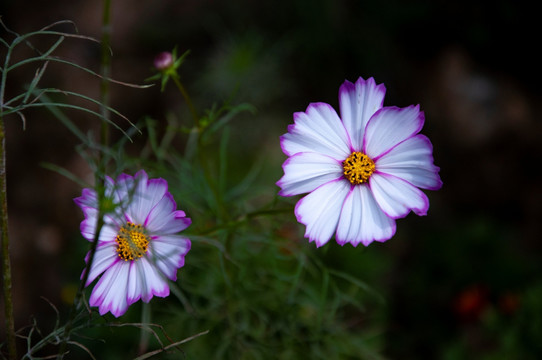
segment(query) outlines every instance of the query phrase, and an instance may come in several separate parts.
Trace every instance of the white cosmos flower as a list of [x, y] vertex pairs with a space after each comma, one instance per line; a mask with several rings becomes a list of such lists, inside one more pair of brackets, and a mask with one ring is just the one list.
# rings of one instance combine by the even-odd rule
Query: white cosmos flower
[[[107, 176], [105, 184], [105, 196], [115, 204], [114, 212], [104, 215], [104, 224], [100, 232], [92, 265], [85, 286], [93, 282], [99, 275], [103, 274], [93, 289], [89, 302], [90, 306], [97, 306], [101, 315], [110, 312], [117, 317], [125, 313], [128, 307], [140, 299], [148, 303], [153, 296], [165, 297], [169, 295], [168, 280], [176, 281], [177, 270], [184, 265], [184, 258], [191, 246], [190, 239], [176, 234], [191, 225], [191, 221], [182, 210], [176, 210], [176, 204], [168, 189], [167, 181], [160, 179], [149, 179], [145, 171], [141, 170], [134, 177], [124, 174], [120, 175], [115, 182]], [[82, 196], [73, 200], [83, 209], [85, 218], [81, 223], [81, 233], [88, 241], [93, 241], [95, 236], [98, 210], [98, 204], [95, 189], [83, 189]], [[86, 259], [88, 263], [89, 254]]]
[[374, 241], [386, 241], [394, 235], [396, 228], [395, 219], [405, 217], [411, 210], [418, 215], [426, 215], [429, 205], [428, 197], [419, 189], [437, 190], [442, 186], [437, 167], [433, 164], [432, 145], [427, 137], [418, 133], [424, 125], [424, 115], [416, 105], [403, 108], [382, 106], [386, 90], [383, 84], [377, 85], [372, 77], [366, 80], [360, 77], [354, 84], [346, 80], [339, 90], [340, 118], [332, 107], [325, 103], [311, 103], [305, 112], [294, 113], [294, 124], [288, 127], [288, 132], [281, 137], [281, 149], [289, 157], [283, 164], [284, 176], [277, 182], [282, 196], [290, 196], [309, 193], [296, 204], [295, 213], [298, 221], [306, 226], [305, 236], [319, 247], [327, 243], [334, 234], [337, 242], [342, 245], [349, 243], [356, 246], [360, 243], [367, 245]]

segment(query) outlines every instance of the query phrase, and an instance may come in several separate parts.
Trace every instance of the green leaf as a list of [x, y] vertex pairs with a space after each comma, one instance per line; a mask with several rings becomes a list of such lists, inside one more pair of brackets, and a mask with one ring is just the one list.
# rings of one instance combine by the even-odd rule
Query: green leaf
[[64, 168], [57, 165], [50, 163], [44, 162], [40, 164], [42, 167], [57, 173], [71, 180], [79, 185], [84, 188], [92, 187], [92, 186], [71, 172]]

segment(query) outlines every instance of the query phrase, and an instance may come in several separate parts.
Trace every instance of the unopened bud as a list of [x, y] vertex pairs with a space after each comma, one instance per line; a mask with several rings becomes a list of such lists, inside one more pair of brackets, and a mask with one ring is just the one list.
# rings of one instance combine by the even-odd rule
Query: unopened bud
[[174, 60], [172, 54], [169, 52], [160, 52], [154, 59], [154, 65], [156, 69], [161, 71], [166, 69], [173, 65]]

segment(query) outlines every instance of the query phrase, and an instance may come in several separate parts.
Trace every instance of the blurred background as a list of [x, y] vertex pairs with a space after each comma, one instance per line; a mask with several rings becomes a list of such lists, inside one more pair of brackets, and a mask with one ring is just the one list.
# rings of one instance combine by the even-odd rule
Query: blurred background
[[[233, 152], [242, 164], [246, 153], [268, 152], [265, 168], [270, 192], [279, 190], [273, 184], [280, 178], [283, 156], [278, 139], [292, 121], [292, 112], [303, 111], [310, 102], [324, 101], [338, 109], [338, 90], [343, 81], [371, 77], [387, 86], [385, 105], [406, 106], [419, 103], [427, 116], [423, 133], [430, 137], [444, 186], [440, 191], [427, 193], [432, 203], [427, 217], [409, 216], [398, 221], [397, 235], [388, 242], [364, 249], [327, 243], [324, 258], [328, 263], [347, 261], [353, 273], [385, 298], [385, 302], [367, 310], [379, 313], [380, 354], [389, 358], [489, 359], [512, 358], [533, 359], [542, 357], [542, 244], [540, 240], [542, 217], [542, 138], [539, 40], [541, 35], [536, 11], [521, 2], [503, 1], [360, 1], [348, 0], [236, 1], [112, 0], [112, 78], [139, 84], [152, 75], [152, 60], [157, 53], [178, 47], [179, 52], [192, 51], [181, 68], [181, 79], [200, 109], [230, 98], [233, 103], [250, 102], [258, 112], [244, 115], [234, 127]], [[52, 311], [41, 295], [55, 304], [69, 303], [78, 278], [64, 269], [84, 267], [78, 245], [74, 245], [82, 215], [70, 199], [80, 194], [80, 186], [40, 166], [43, 161], [60, 165], [85, 178], [92, 178], [87, 166], [74, 150], [76, 139], [53, 118], [45, 118], [43, 112], [27, 113], [26, 130], [15, 116], [7, 122], [8, 197], [17, 328], [29, 324], [31, 316]], [[62, 19], [73, 20], [80, 34], [101, 38], [102, 2], [91, 1], [2, 0], [0, 8], [3, 23], [21, 35]], [[111, 86], [111, 105], [134, 121], [148, 115], [162, 122], [170, 112], [188, 114], [184, 101], [171, 86], [162, 94], [158, 86], [145, 90]], [[99, 81], [86, 74], [52, 64], [43, 83], [99, 97]], [[100, 47], [92, 42], [69, 40], [60, 55], [99, 72]], [[34, 74], [22, 72], [11, 80], [11, 91], [20, 90]], [[81, 116], [78, 123], [96, 131], [98, 122]]]

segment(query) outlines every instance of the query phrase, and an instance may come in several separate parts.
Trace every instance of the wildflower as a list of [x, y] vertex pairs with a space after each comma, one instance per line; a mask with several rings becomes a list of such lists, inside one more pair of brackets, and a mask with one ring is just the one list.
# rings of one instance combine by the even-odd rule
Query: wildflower
[[405, 217], [411, 210], [418, 215], [426, 215], [429, 205], [428, 197], [418, 188], [436, 190], [442, 186], [437, 167], [433, 164], [432, 145], [428, 138], [419, 134], [424, 122], [424, 115], [416, 105], [404, 108], [383, 107], [385, 88], [383, 84], [377, 85], [372, 77], [367, 80], [359, 78], [355, 84], [346, 80], [339, 90], [341, 119], [332, 107], [324, 103], [311, 103], [305, 112], [294, 113], [294, 125], [288, 126], [288, 132], [281, 137], [281, 149], [289, 157], [283, 164], [284, 176], [277, 182], [282, 196], [290, 196], [309, 193], [296, 203], [295, 214], [298, 221], [306, 226], [305, 236], [319, 247], [327, 243], [334, 233], [337, 242], [342, 245], [349, 243], [356, 246], [361, 242], [366, 246], [375, 241], [386, 241], [394, 235], [396, 230], [395, 219]]
[[[112, 202], [112, 210], [103, 217], [104, 224], [99, 235], [95, 254], [85, 286], [93, 282], [99, 275], [103, 274], [95, 286], [89, 300], [90, 306], [97, 306], [101, 315], [110, 311], [114, 316], [118, 317], [126, 312], [128, 306], [141, 299], [148, 303], [153, 296], [165, 297], [169, 295], [168, 279], [175, 281], [177, 276], [177, 270], [184, 265], [184, 258], [191, 246], [190, 239], [176, 234], [191, 225], [191, 221], [182, 210], [176, 210], [176, 204], [168, 189], [167, 181], [160, 179], [149, 179], [145, 171], [141, 170], [133, 176], [123, 174], [118, 177], [116, 182], [107, 176], [105, 184], [105, 197]], [[73, 200], [83, 209], [85, 218], [81, 223], [81, 233], [88, 241], [93, 241], [95, 237], [98, 211], [98, 199], [94, 189], [83, 189], [82, 196]], [[88, 264], [89, 252], [85, 260]]]

